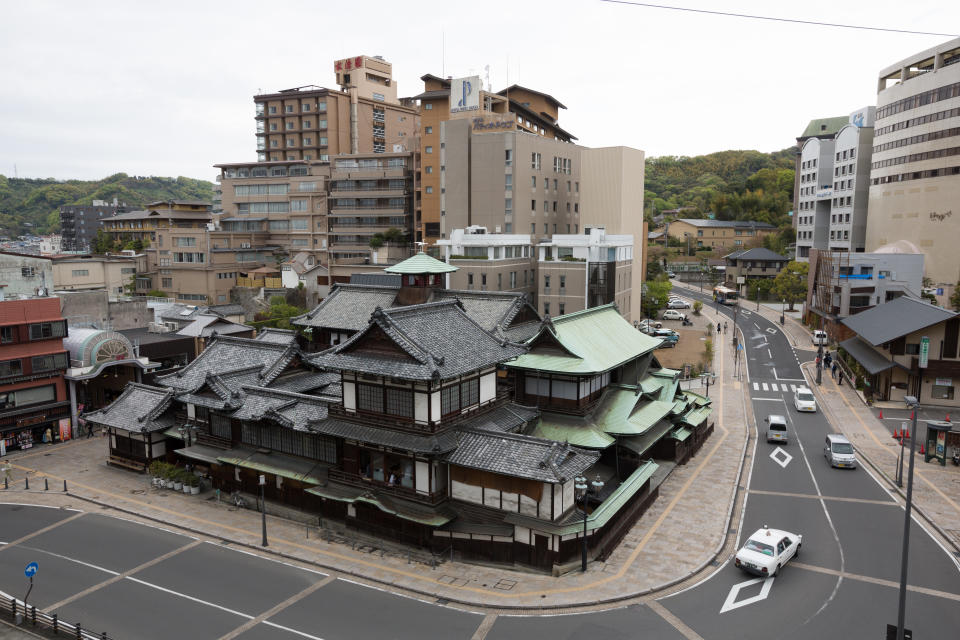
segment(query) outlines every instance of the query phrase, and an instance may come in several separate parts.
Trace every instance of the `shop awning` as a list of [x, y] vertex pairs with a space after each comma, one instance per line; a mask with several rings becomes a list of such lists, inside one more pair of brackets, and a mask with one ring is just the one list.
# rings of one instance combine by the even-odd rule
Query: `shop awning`
[[247, 456], [248, 450], [235, 450], [228, 452], [222, 452], [218, 459], [221, 463], [232, 464], [236, 466], [312, 484], [318, 484], [326, 482], [326, 464], [277, 453], [261, 453], [257, 451], [250, 452]]
[[325, 498], [348, 503], [362, 502], [373, 505], [382, 511], [406, 520], [438, 528], [454, 519], [454, 515], [445, 512], [428, 510], [398, 498], [385, 496], [370, 488], [330, 484], [308, 488], [306, 492]]
[[877, 352], [859, 337], [854, 337], [840, 343], [840, 346], [846, 351], [872, 375], [876, 374], [896, 366], [894, 362], [889, 360]]
[[226, 451], [217, 448], [204, 445], [194, 445], [176, 450], [173, 452], [183, 457], [209, 464], [220, 464], [218, 460], [218, 456], [223, 455]]

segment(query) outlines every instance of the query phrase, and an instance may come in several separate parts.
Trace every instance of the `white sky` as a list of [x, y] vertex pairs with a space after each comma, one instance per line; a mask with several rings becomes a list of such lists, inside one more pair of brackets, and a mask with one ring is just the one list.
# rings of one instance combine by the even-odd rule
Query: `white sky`
[[[0, 29], [0, 174], [18, 176], [94, 179], [122, 171], [132, 175], [186, 176], [211, 180], [216, 173], [213, 163], [256, 160], [252, 95], [307, 84], [336, 88], [332, 61], [353, 55], [382, 55], [392, 64], [401, 97], [422, 92], [421, 74], [482, 75], [487, 64], [494, 91], [516, 82], [551, 94], [567, 106], [559, 123], [587, 146], [627, 145], [645, 150], [648, 155], [695, 155], [730, 149], [777, 150], [791, 145], [811, 118], [846, 114], [874, 102], [879, 69], [951, 38], [796, 25], [576, 0], [465, 3], [382, 0], [272, 2], [180, 0], [146, 2], [21, 0], [3, 3]], [[960, 31], [960, 3], [930, 0], [856, 2], [816, 0], [787, 4], [749, 0], [662, 0], [669, 5], [933, 32]]]

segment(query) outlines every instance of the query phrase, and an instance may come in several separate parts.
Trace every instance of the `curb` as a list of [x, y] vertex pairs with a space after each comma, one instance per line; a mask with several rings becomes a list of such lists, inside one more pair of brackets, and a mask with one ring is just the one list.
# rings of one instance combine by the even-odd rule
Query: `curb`
[[[916, 513], [941, 536], [944, 543], [953, 548], [956, 553], [960, 553], [960, 543], [958, 543], [918, 505], [916, 501], [912, 501], [912, 510]], [[889, 485], [889, 489], [898, 494], [905, 503], [906, 494], [886, 472], [868, 455], [861, 448], [856, 451], [860, 458], [868, 464], [873, 471]], [[820, 403], [830, 413], [831, 417], [835, 418], [833, 411], [827, 407], [826, 403]], [[834, 419], [830, 423], [841, 424], [838, 420]], [[822, 395], [817, 387], [816, 392], [818, 396]], [[809, 367], [811, 363], [807, 363], [801, 367]]]

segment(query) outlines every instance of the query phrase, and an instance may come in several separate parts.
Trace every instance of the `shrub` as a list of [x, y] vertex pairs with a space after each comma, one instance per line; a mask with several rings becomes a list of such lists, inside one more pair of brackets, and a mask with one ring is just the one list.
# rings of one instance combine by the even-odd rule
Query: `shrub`
[[693, 307], [693, 313], [696, 315], [700, 315], [703, 307], [703, 303], [698, 300], [694, 302]]

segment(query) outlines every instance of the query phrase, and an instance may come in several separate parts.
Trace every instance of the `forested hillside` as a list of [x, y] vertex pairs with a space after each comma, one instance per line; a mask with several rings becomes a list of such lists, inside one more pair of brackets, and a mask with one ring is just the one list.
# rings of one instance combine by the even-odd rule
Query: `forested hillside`
[[648, 220], [667, 210], [684, 209], [671, 217], [704, 218], [711, 214], [719, 220], [753, 220], [771, 223], [783, 230], [772, 242], [771, 248], [778, 250], [793, 240], [788, 213], [792, 208], [794, 179], [794, 160], [796, 151], [794, 147], [771, 153], [752, 151], [724, 151], [697, 157], [675, 157], [667, 156], [651, 158], [646, 161], [645, 191], [645, 213]]
[[56, 230], [59, 226], [58, 208], [63, 205], [90, 205], [94, 199], [110, 201], [115, 197], [131, 206], [144, 205], [151, 202], [174, 199], [211, 201], [213, 197], [213, 184], [207, 181], [183, 177], [172, 178], [162, 177], [129, 176], [122, 172], [97, 181], [12, 178], [0, 175], [0, 235], [15, 236], [30, 232], [40, 234]]

